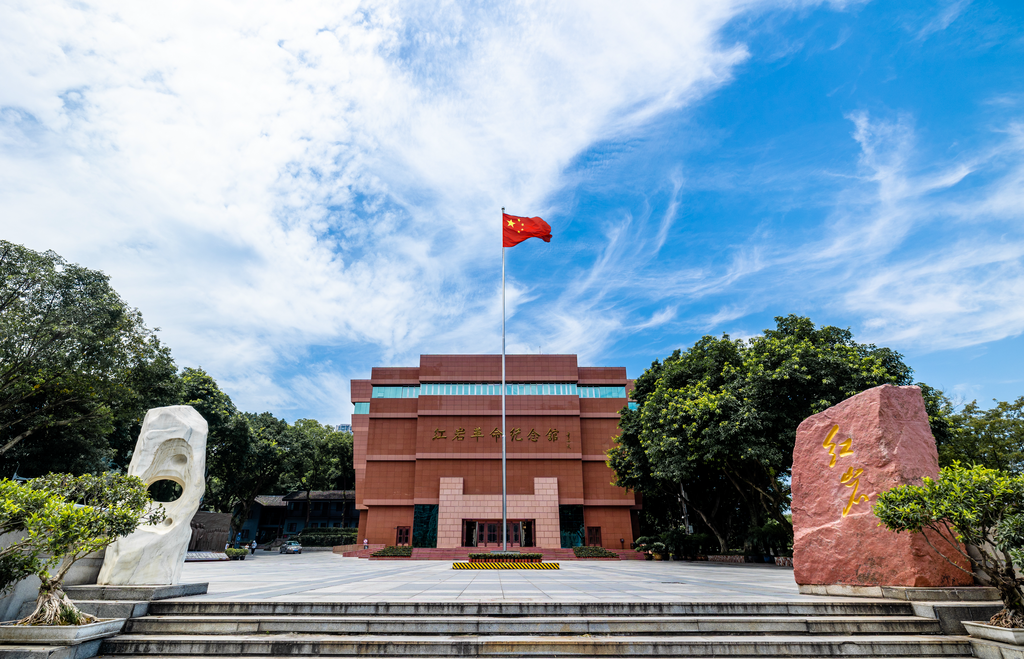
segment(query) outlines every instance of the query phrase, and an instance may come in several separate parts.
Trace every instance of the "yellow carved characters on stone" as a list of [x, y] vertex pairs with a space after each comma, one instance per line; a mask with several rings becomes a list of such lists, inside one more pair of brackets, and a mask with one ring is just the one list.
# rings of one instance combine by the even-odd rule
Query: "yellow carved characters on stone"
[[833, 440], [839, 429], [838, 425], [834, 425], [826, 437], [823, 443], [823, 447], [828, 449], [831, 457], [829, 465], [830, 468], [835, 466], [837, 458], [854, 454], [851, 448], [852, 442], [852, 438], [848, 438], [844, 441], [838, 444], [839, 450], [838, 456], [835, 450], [837, 445]]
[[444, 429], [436, 428], [433, 435], [432, 440], [447, 439]]
[[473, 438], [478, 442], [480, 437], [483, 437], [482, 428], [480, 427], [475, 427], [471, 436]]
[[464, 441], [465, 437], [465, 429], [460, 427], [456, 429], [452, 438], [452, 441]]
[[547, 433], [547, 437], [548, 441], [553, 442], [558, 440], [559, 431], [555, 428], [551, 428]]
[[522, 437], [520, 437], [521, 432], [520, 428], [517, 427], [510, 429], [509, 434], [510, 441], [522, 441]]
[[859, 476], [863, 473], [863, 469], [858, 468], [855, 472], [852, 466], [841, 476], [840, 482], [844, 484], [848, 487], [852, 487], [853, 491], [847, 504], [843, 510], [844, 518], [855, 504], [868, 501], [868, 496], [861, 494], [858, 499], [859, 481]]
[[540, 433], [537, 433], [535, 429], [531, 428], [531, 429], [527, 436], [528, 440], [536, 443], [540, 437]]
[[[846, 517], [854, 505], [869, 501], [869, 496], [862, 494], [858, 494], [859, 488], [859, 478], [863, 471], [862, 467], [855, 469], [851, 466], [840, 476], [840, 483], [853, 488], [850, 498], [842, 510], [842, 516]], [[838, 458], [853, 455], [852, 444], [852, 438], [848, 438], [842, 442], [836, 443], [834, 439], [839, 430], [839, 425], [833, 425], [822, 444], [824, 448], [828, 449], [830, 457], [829, 468], [834, 467]]]
[[492, 436], [497, 443], [502, 437], [502, 430], [496, 427], [490, 434], [491, 438]]

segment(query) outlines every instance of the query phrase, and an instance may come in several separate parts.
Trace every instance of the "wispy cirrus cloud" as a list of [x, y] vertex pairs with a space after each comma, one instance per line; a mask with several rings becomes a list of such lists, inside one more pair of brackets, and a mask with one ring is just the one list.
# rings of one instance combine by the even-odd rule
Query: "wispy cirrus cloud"
[[[47, 1], [6, 3], [0, 25], [0, 194], [6, 237], [39, 249], [53, 248], [68, 257], [111, 274], [116, 288], [162, 330], [181, 362], [209, 367], [244, 404], [302, 409], [316, 388], [337, 393], [336, 379], [364, 373], [375, 360], [406, 360], [423, 350], [493, 351], [496, 347], [497, 208], [505, 203], [541, 211], [568, 162], [593, 142], [629, 132], [660, 113], [692, 102], [730, 79], [732, 68], [747, 56], [742, 45], [720, 43], [718, 30], [744, 7], [721, 2], [644, 4], [548, 2], [414, 5], [375, 1], [288, 3], [184, 2], [169, 6]], [[352, 355], [331, 374], [275, 375], [320, 346], [334, 346]], [[592, 338], [622, 327], [621, 317], [602, 328], [593, 315], [577, 315]], [[568, 318], [551, 344], [575, 346]], [[527, 292], [512, 282], [511, 309]]]

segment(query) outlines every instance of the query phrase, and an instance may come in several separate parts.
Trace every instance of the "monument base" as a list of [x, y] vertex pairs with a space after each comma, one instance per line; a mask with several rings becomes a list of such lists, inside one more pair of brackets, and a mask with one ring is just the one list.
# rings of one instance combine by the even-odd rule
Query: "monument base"
[[947, 601], [967, 602], [972, 601], [992, 602], [1000, 600], [998, 590], [992, 587], [980, 586], [948, 587], [869, 586], [836, 584], [822, 585], [802, 584], [798, 586], [800, 594], [864, 597], [894, 599], [906, 601], [926, 601], [930, 602]]

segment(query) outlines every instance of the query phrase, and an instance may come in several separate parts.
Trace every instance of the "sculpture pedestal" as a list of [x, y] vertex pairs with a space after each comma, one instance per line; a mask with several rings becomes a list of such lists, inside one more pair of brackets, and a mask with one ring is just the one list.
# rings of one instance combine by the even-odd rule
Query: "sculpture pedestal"
[[65, 593], [74, 601], [84, 600], [117, 601], [151, 601], [203, 594], [208, 592], [208, 583], [192, 583], [190, 584], [160, 585], [84, 585], [72, 586], [64, 588]]

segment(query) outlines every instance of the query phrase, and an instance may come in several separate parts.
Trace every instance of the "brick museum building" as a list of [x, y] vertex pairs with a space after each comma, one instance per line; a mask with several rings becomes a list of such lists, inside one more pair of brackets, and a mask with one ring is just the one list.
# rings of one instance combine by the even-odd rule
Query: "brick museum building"
[[369, 380], [352, 380], [354, 459], [360, 542], [445, 548], [462, 547], [499, 548], [501, 541], [501, 441], [506, 441], [509, 546], [552, 548], [594, 545], [627, 550], [634, 538], [640, 501], [636, 494], [611, 484], [614, 474], [604, 461], [618, 431], [619, 410], [626, 406], [631, 383], [622, 367], [578, 367], [576, 355], [511, 355], [506, 358], [507, 438], [501, 436], [501, 355], [422, 355], [418, 367], [373, 367]]

